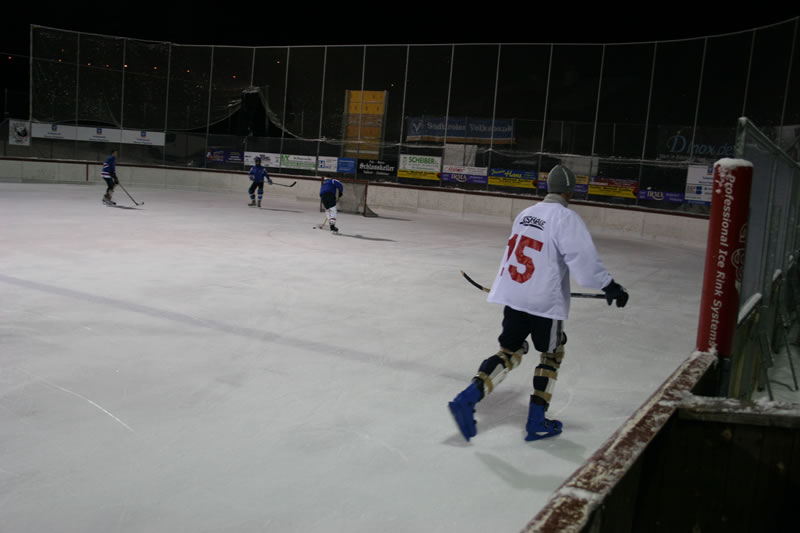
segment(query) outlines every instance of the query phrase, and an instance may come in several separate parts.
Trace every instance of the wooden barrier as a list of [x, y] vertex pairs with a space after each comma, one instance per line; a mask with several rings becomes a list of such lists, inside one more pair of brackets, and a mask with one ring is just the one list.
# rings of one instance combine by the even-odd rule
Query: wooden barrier
[[593, 456], [557, 489], [552, 498], [524, 529], [526, 533], [559, 533], [582, 532], [602, 533], [699, 531], [710, 532], [780, 531], [783, 524], [794, 523], [794, 509], [800, 498], [800, 406], [792, 404], [756, 403], [702, 396], [715, 390], [719, 379], [715, 355], [696, 351]]

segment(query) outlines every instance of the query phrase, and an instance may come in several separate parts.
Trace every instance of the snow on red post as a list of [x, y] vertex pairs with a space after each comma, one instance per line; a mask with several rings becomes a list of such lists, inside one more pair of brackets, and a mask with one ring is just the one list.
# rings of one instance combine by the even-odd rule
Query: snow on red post
[[739, 290], [741, 285], [746, 233], [753, 168], [750, 162], [740, 159], [721, 159], [714, 164], [713, 188], [703, 285], [700, 308], [697, 341], [697, 350], [704, 352], [715, 351], [719, 356], [730, 357], [739, 308]]

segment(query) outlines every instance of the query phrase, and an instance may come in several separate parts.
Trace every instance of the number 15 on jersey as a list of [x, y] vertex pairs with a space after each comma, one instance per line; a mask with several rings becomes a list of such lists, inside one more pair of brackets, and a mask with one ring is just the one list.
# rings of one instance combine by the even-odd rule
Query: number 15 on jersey
[[[521, 284], [529, 280], [535, 271], [535, 267], [533, 257], [524, 253], [528, 248], [536, 252], [540, 252], [543, 246], [542, 242], [527, 236], [522, 236], [515, 234], [508, 240], [508, 253], [506, 259], [507, 264], [513, 254], [520, 267], [512, 264], [508, 266], [508, 273], [513, 280]], [[524, 266], [524, 269], [519, 268]]]

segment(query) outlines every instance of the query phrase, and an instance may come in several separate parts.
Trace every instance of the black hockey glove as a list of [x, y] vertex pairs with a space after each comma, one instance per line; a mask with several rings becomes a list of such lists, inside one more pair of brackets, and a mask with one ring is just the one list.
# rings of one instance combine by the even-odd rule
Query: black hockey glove
[[343, 195], [344, 194], [340, 192], [338, 195], [338, 198], [341, 198]]
[[113, 179], [115, 184], [119, 184], [119, 181], [117, 177], [115, 176]]
[[605, 293], [605, 297], [609, 306], [616, 300], [616, 306], [621, 308], [625, 306], [628, 300], [629, 296], [626, 290], [612, 279], [612, 281], [607, 286], [602, 289]]

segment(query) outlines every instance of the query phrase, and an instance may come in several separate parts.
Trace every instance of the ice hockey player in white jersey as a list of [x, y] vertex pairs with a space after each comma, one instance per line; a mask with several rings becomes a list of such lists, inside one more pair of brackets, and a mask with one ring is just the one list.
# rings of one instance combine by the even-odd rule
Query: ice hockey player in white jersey
[[540, 352], [540, 363], [535, 369], [527, 419], [525, 440], [532, 441], [561, 434], [563, 425], [560, 421], [545, 418], [563, 357], [567, 338], [563, 330], [563, 322], [567, 319], [570, 305], [570, 274], [583, 287], [603, 290], [609, 306], [614, 301], [618, 307], [624, 307], [629, 299], [626, 290], [612, 279], [602, 263], [589, 232], [579, 215], [567, 206], [575, 187], [575, 173], [565, 166], [557, 165], [547, 174], [548, 193], [542, 201], [522, 211], [516, 218], [497, 274], [487, 300], [505, 306], [498, 352], [482, 362], [470, 385], [449, 404], [450, 411], [466, 441], [477, 434], [474, 412], [476, 404], [489, 394], [521, 360], [528, 350], [526, 338], [530, 335], [535, 349]]

